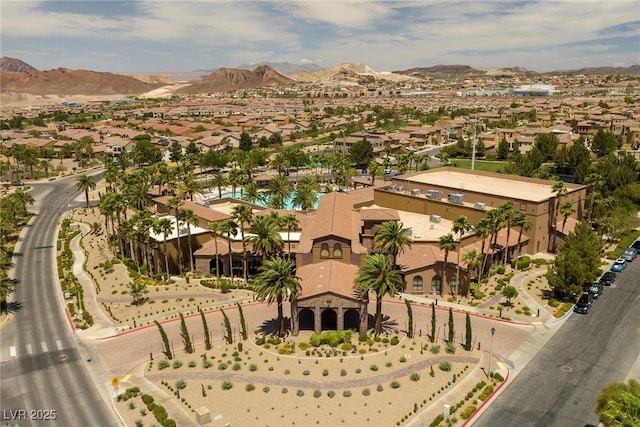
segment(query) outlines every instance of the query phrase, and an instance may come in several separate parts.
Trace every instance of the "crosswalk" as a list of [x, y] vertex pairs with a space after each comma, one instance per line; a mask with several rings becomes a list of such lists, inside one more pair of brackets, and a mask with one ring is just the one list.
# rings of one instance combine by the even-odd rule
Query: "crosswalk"
[[71, 344], [66, 346], [61, 339], [53, 338], [51, 340], [32, 343], [26, 343], [21, 346], [16, 344], [7, 346], [3, 344], [0, 350], [0, 362], [8, 361], [17, 358], [28, 356], [34, 356], [38, 354], [46, 353], [65, 350], [67, 348], [72, 348]]

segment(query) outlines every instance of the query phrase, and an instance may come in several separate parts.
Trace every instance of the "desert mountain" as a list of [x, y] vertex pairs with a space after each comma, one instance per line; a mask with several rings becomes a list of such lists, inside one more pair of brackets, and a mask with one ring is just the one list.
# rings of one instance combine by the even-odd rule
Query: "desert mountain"
[[8, 72], [16, 72], [20, 73], [33, 72], [37, 72], [38, 70], [30, 65], [21, 60], [4, 56], [4, 57], [0, 58], [0, 70]]
[[221, 68], [216, 70], [201, 81], [180, 89], [178, 93], [198, 93], [223, 92], [241, 89], [251, 89], [266, 86], [293, 84], [295, 81], [279, 73], [268, 66], [263, 65], [251, 70], [245, 70], [233, 68]]
[[561, 70], [549, 72], [544, 74], [553, 75], [629, 75], [640, 76], [640, 65], [633, 65], [628, 67], [591, 67], [583, 68], [576, 70]]
[[306, 72], [313, 72], [318, 71], [324, 69], [315, 64], [298, 64], [287, 62], [274, 63], [270, 62], [261, 62], [261, 63], [246, 65], [248, 64], [242, 64], [236, 68], [243, 69], [252, 70], [259, 66], [265, 65], [269, 67], [282, 74], [289, 76], [297, 73]]
[[290, 76], [299, 82], [311, 83], [316, 82], [329, 85], [348, 86], [353, 86], [367, 83], [378, 80], [391, 80], [395, 81], [402, 80], [407, 80], [412, 77], [397, 75], [387, 73], [377, 72], [365, 64], [355, 63], [341, 63], [329, 69], [324, 69], [313, 72], [302, 72]]
[[149, 84], [132, 77], [112, 73], [81, 70], [72, 70], [64, 68], [58, 68], [51, 70], [43, 71], [33, 70], [22, 72], [3, 71], [0, 75], [0, 86], [2, 92], [12, 92], [39, 95], [120, 95], [137, 94], [149, 91], [159, 86], [158, 84]]

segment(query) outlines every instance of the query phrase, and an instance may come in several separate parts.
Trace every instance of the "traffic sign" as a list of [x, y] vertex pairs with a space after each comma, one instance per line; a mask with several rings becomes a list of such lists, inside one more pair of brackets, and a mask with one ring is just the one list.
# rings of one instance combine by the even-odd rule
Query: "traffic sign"
[[119, 378], [117, 377], [113, 377], [111, 381], [112, 386], [115, 388], [119, 386], [120, 382]]

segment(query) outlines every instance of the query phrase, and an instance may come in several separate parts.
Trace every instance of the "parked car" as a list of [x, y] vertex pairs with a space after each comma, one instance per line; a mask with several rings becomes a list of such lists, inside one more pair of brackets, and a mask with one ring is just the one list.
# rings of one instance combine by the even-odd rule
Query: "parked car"
[[629, 262], [633, 261], [636, 257], [637, 256], [637, 252], [636, 249], [630, 247], [626, 250], [625, 251], [621, 256], [623, 258], [628, 262]]
[[601, 277], [598, 282], [602, 284], [605, 286], [609, 286], [615, 282], [616, 278], [616, 273], [612, 271], [606, 271]]
[[582, 314], [587, 314], [591, 306], [592, 297], [588, 293], [584, 293], [576, 303], [573, 311]]
[[14, 186], [24, 186], [24, 182], [23, 182], [19, 180], [13, 180], [12, 182], [11, 180], [11, 185]]
[[618, 258], [611, 267], [610, 270], [614, 272], [622, 272], [626, 267], [626, 260], [623, 258]]
[[632, 243], [631, 248], [635, 249], [638, 254], [640, 251], [640, 240], [637, 240]]
[[604, 287], [601, 283], [597, 282], [596, 282], [589, 287], [588, 292], [592, 295], [594, 299], [598, 299], [602, 294], [604, 289]]

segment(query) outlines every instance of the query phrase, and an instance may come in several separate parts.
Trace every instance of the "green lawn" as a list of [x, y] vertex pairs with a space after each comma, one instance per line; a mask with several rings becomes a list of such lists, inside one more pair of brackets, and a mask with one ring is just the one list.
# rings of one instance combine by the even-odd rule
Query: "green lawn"
[[[504, 169], [508, 162], [500, 161], [493, 161], [475, 160], [475, 170], [481, 171], [494, 172], [504, 172]], [[451, 159], [450, 162], [451, 166], [455, 166], [467, 169], [471, 169], [471, 159]]]

